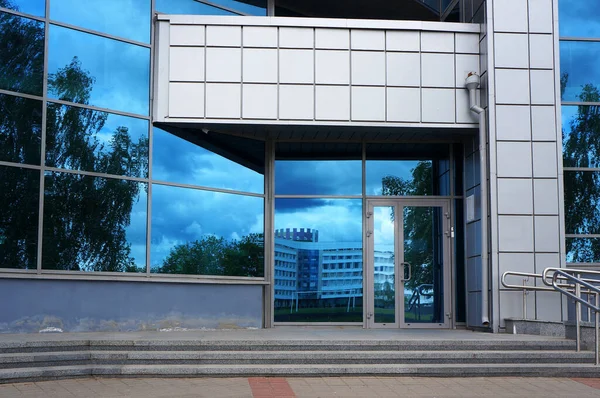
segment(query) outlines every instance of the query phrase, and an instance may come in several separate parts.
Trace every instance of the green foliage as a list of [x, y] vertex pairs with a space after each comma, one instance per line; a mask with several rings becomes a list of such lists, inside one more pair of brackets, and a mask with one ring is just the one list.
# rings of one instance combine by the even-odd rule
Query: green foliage
[[168, 257], [164, 259], [162, 265], [157, 272], [161, 273], [199, 275], [214, 275], [259, 277], [263, 276], [264, 264], [263, 234], [250, 234], [238, 240], [228, 241], [222, 237], [207, 235], [196, 241], [178, 245], [172, 248]]

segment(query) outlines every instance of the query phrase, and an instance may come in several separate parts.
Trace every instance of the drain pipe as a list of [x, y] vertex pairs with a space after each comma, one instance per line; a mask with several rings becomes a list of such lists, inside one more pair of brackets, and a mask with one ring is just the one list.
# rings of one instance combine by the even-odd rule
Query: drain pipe
[[489, 283], [488, 250], [488, 210], [487, 199], [488, 195], [487, 176], [487, 150], [486, 146], [487, 138], [486, 117], [485, 110], [477, 104], [477, 89], [480, 85], [480, 78], [478, 74], [474, 72], [469, 72], [465, 82], [469, 92], [470, 110], [479, 115], [479, 144], [480, 166], [481, 224], [481, 260], [482, 264], [481, 271], [481, 275], [482, 281], [481, 285], [482, 293], [482, 301], [481, 306], [482, 316], [481, 320], [482, 326], [486, 327], [490, 326], [489, 313]]

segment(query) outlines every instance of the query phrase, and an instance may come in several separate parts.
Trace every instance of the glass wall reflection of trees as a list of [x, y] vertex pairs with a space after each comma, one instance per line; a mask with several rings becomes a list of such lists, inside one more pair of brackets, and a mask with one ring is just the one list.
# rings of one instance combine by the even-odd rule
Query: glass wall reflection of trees
[[[43, 209], [42, 269], [70, 271], [147, 272], [148, 200], [152, 205], [151, 271], [155, 273], [263, 277], [264, 164], [249, 166], [242, 159], [230, 160], [232, 151], [213, 145], [210, 151], [202, 147], [204, 140], [177, 136], [155, 128], [153, 164], [149, 165], [149, 120], [147, 115], [150, 56], [146, 48], [64, 28], [51, 26], [49, 38], [44, 38], [44, 23], [0, 11], [0, 87], [15, 94], [0, 94], [0, 161], [7, 162], [0, 167], [0, 268], [33, 269], [37, 267], [39, 208]], [[48, 101], [46, 111], [46, 125], [42, 125], [42, 100], [19, 97], [19, 93], [42, 96], [45, 39], [49, 40]], [[135, 57], [135, 61], [115, 72], [106, 70], [105, 55], [100, 49], [112, 49], [111, 57]], [[89, 105], [98, 105], [124, 112], [138, 112], [138, 118], [93, 109]], [[0, 7], [19, 10], [18, 6], [6, 0], [0, 0]], [[74, 39], [61, 41], [60, 45], [53, 45], [52, 34]], [[264, 145], [259, 143], [256, 157], [264, 159]], [[151, 166], [156, 170], [155, 181], [149, 179]], [[43, 177], [43, 198], [38, 197]]]

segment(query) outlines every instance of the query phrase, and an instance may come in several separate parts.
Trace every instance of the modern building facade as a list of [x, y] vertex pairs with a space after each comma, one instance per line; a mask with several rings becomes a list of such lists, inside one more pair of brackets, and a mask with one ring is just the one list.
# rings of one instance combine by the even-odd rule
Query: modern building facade
[[[318, 324], [354, 325], [369, 328], [467, 328], [502, 332], [505, 318], [522, 316], [522, 294], [502, 289], [499, 279], [504, 271], [540, 272], [546, 267], [597, 267], [600, 263], [600, 224], [598, 91], [595, 61], [600, 49], [599, 7], [582, 0], [415, 0], [395, 1], [187, 0], [78, 1], [70, 0], [0, 0], [0, 332], [155, 330]], [[529, 315], [556, 322], [567, 318], [568, 307], [558, 294], [537, 292], [527, 302]]]

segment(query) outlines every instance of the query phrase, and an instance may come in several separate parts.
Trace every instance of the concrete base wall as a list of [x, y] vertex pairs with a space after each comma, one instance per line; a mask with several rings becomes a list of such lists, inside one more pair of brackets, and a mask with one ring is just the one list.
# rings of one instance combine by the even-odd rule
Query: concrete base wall
[[106, 331], [125, 331], [215, 328], [262, 328], [262, 286], [131, 282], [107, 281], [70, 281], [48, 280], [0, 279], [0, 333], [37, 333], [41, 331], [85, 332]]

